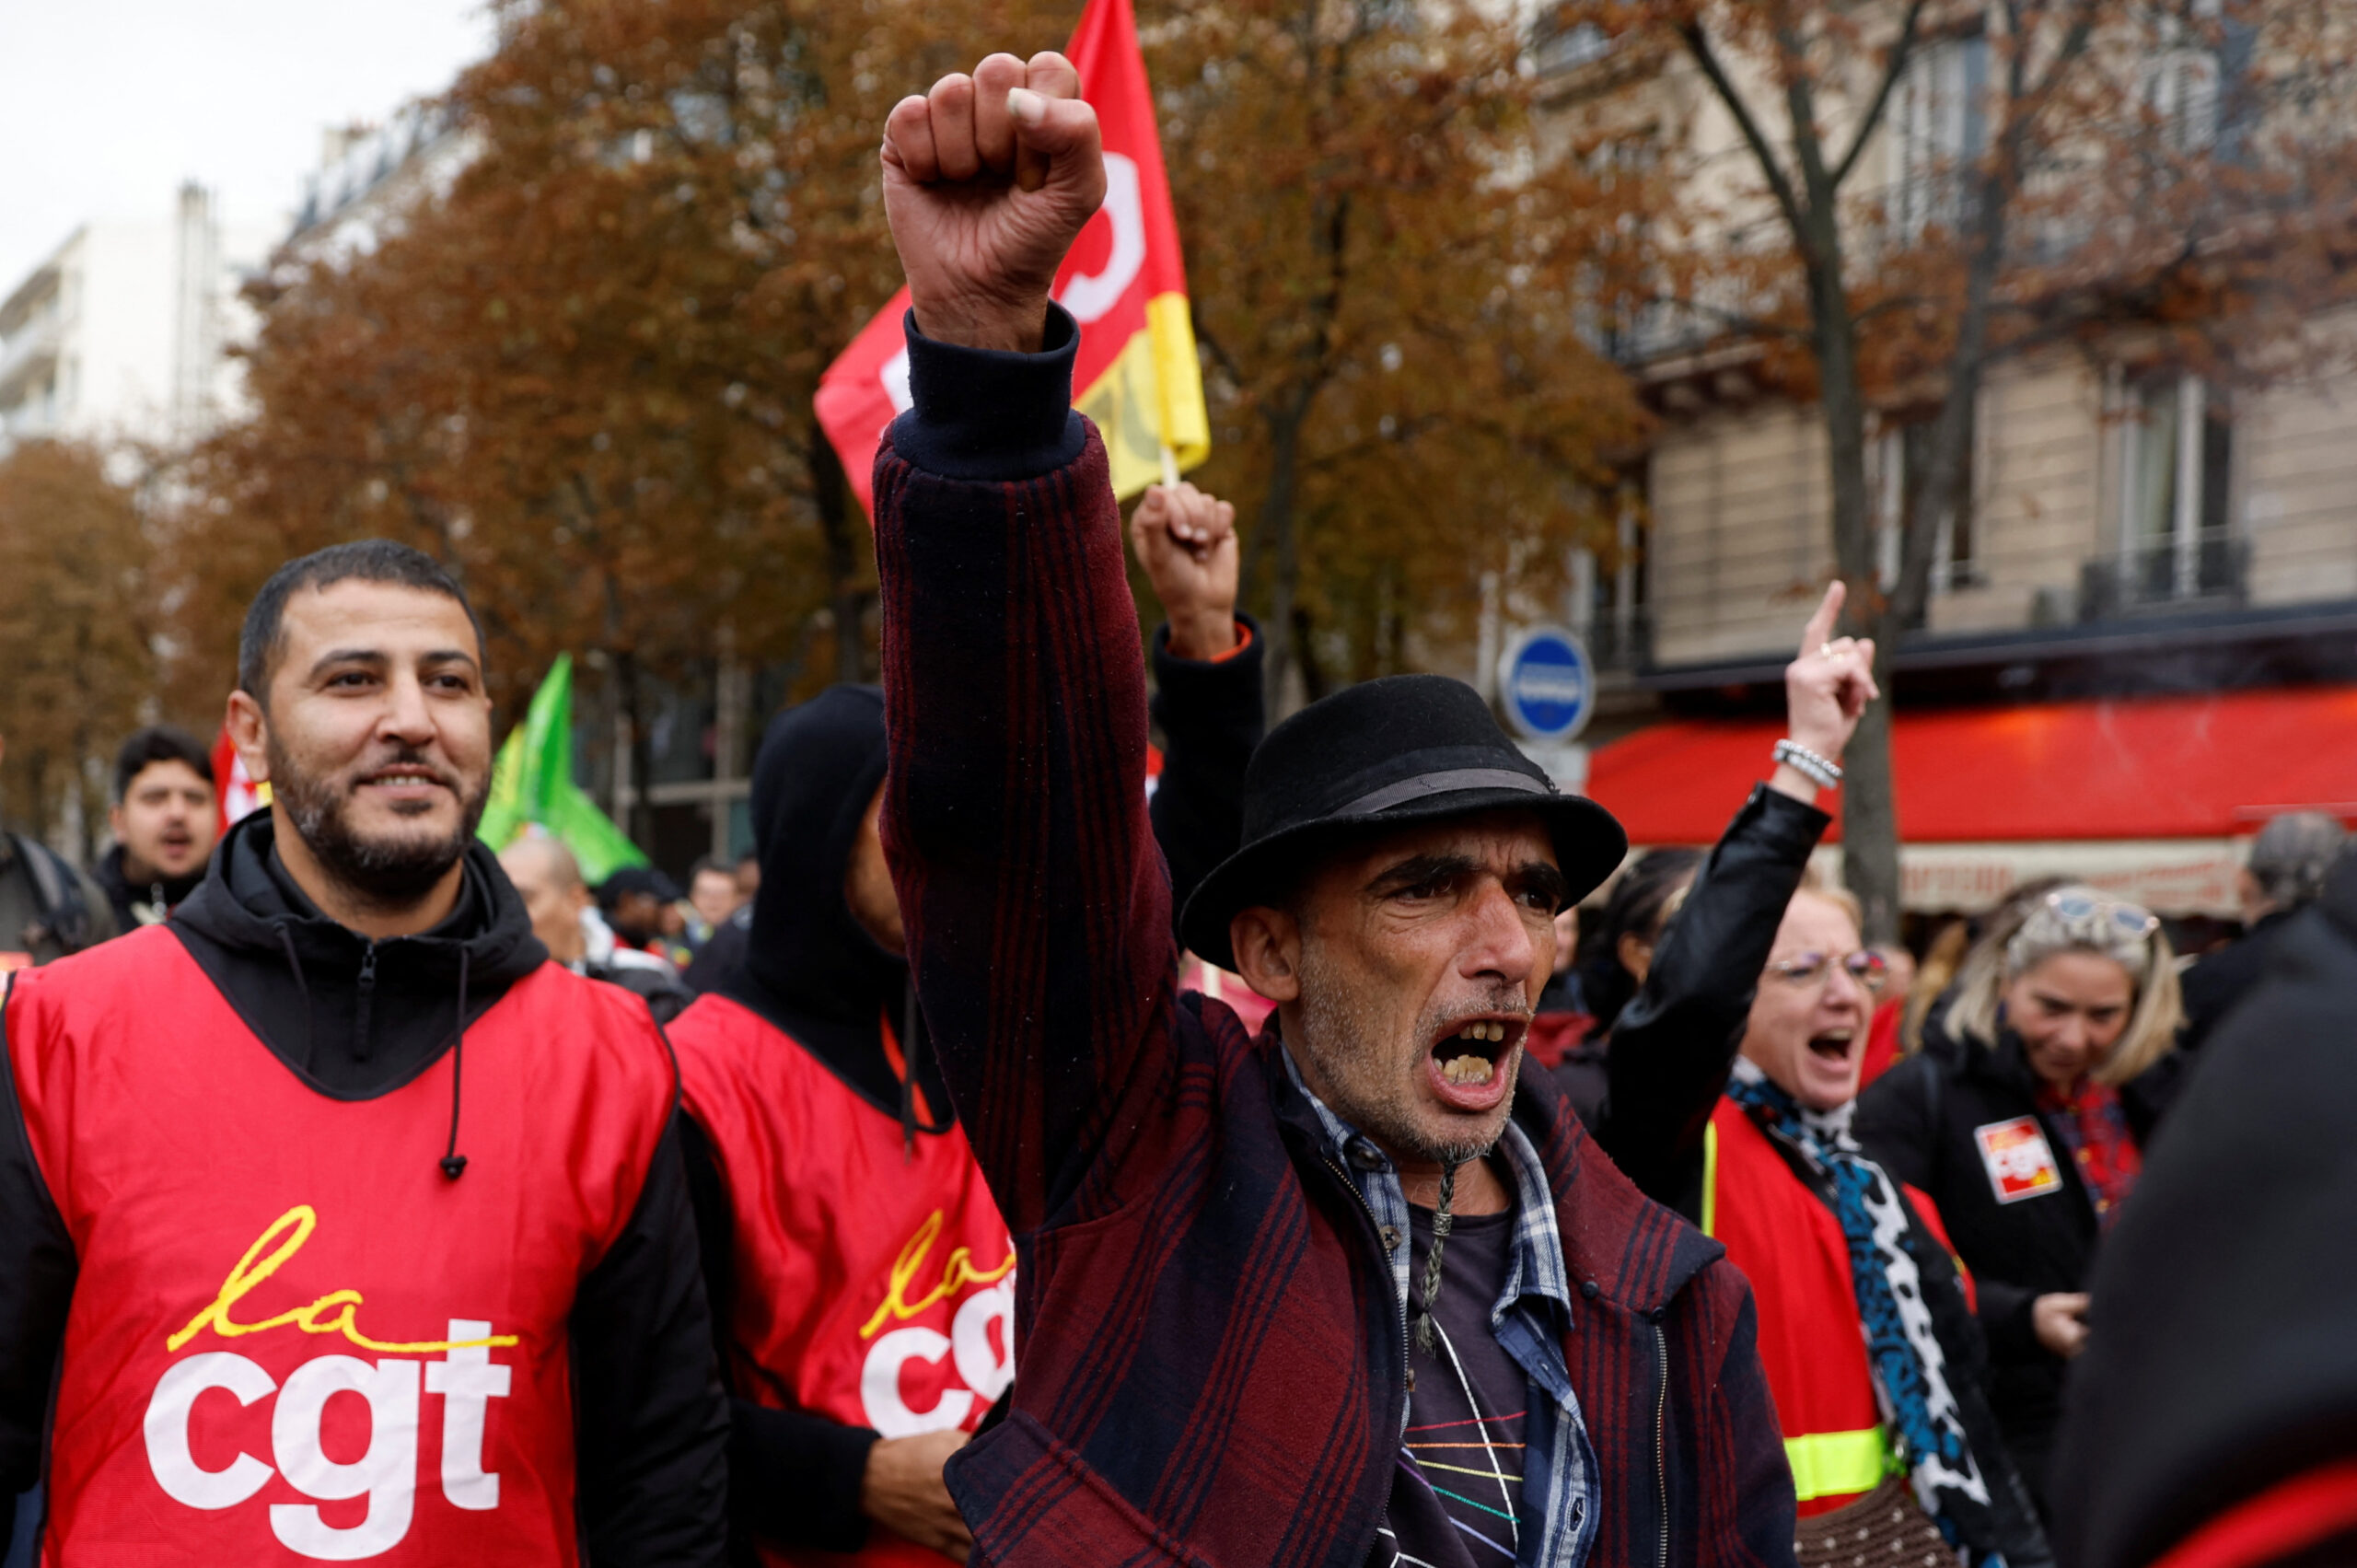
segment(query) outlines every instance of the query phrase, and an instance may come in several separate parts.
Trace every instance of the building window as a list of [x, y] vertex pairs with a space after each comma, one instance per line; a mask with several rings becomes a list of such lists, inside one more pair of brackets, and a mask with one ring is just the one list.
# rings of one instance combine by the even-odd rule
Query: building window
[[2197, 375], [2163, 371], [2131, 377], [2124, 382], [2122, 397], [2119, 594], [2124, 604], [2164, 602], [2233, 593], [2239, 583], [2239, 557], [2232, 516], [2234, 428], [2226, 403]]
[[1569, 74], [1610, 56], [1617, 49], [1619, 41], [1592, 21], [1580, 21], [1568, 27], [1552, 22], [1535, 36], [1531, 52], [1533, 64], [1541, 78]]
[[[1921, 472], [1930, 460], [1935, 424], [1926, 421], [1886, 428], [1875, 441], [1870, 453], [1875, 508], [1878, 575], [1886, 591], [1896, 586], [1901, 567], [1906, 529], [1910, 526], [1910, 476]], [[1968, 454], [1959, 471], [1956, 494], [1934, 521], [1933, 555], [1928, 587], [1933, 595], [1981, 583], [1976, 522], [1976, 464]], [[1969, 455], [1977, 448], [1977, 419], [1968, 421], [1963, 441]]]
[[2170, 153], [2186, 156], [2206, 150], [2216, 139], [2219, 122], [2219, 59], [2207, 48], [2187, 45], [2165, 49], [2145, 67], [2144, 103], [2156, 121], [2160, 145]]
[[1902, 240], [1912, 243], [1933, 227], [1957, 229], [1966, 218], [1964, 197], [1973, 163], [1988, 147], [1986, 100], [1989, 85], [1989, 45], [1984, 35], [1943, 39], [1919, 47], [1910, 64], [1891, 111], [1898, 164], [1891, 216]]
[[2226, 16], [2221, 0], [2191, 0], [2181, 12], [2156, 17], [2152, 53], [2142, 71], [2142, 98], [2157, 129], [2160, 145], [2169, 154], [2185, 157], [2212, 152], [2230, 159], [2239, 157], [2255, 106], [2249, 101], [2248, 80], [2258, 34], [2254, 20], [2244, 15]]
[[1651, 663], [1650, 588], [1641, 498], [1634, 487], [1620, 494], [1613, 542], [1600, 562], [1595, 551], [1582, 550], [1574, 555], [1573, 625], [1584, 637], [1599, 668], [1617, 669], [1639, 668]]

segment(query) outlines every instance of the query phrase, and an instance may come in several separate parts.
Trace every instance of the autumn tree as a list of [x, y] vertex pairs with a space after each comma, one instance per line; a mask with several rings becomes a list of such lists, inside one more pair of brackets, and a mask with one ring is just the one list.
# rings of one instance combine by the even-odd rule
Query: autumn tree
[[[1850, 587], [1846, 629], [1876, 638], [1882, 687], [1902, 637], [1922, 620], [1942, 520], [1966, 503], [1977, 401], [1992, 365], [2054, 344], [2116, 345], [2124, 331], [2142, 332], [2152, 354], [2224, 377], [2282, 374], [2306, 315], [2341, 296], [2342, 259], [2356, 238], [2348, 125], [2352, 42], [2328, 0], [1989, 0], [1985, 4], [1892, 0], [1864, 7], [1832, 0], [1571, 0], [1550, 19], [1617, 84], [1596, 100], [1604, 124], [1636, 94], [1654, 110], [1653, 224], [1616, 284], [1623, 306], [1658, 330], [1666, 307], [1690, 340], [1753, 341], [1767, 374], [1816, 401], [1825, 431], [1834, 565]], [[1843, 802], [1846, 877], [1864, 901], [1869, 940], [1891, 940], [1898, 914], [1898, 833], [1887, 703], [1871, 708], [1850, 749]], [[1913, 424], [1898, 517], [1898, 571], [1887, 578], [1878, 560], [1867, 450], [1875, 427]], [[1895, 103], [1911, 107], [1909, 127], [1890, 123]], [[1713, 112], [1733, 128], [1723, 140], [1708, 128]]]
[[264, 323], [248, 361], [254, 415], [194, 453], [186, 476], [196, 496], [171, 530], [193, 679], [220, 679], [240, 605], [278, 561], [336, 539], [379, 533], [417, 542], [463, 577], [484, 617], [498, 672], [530, 680], [563, 648], [579, 651], [646, 768], [647, 681], [711, 659], [725, 640], [736, 655], [855, 679], [866, 671], [868, 539], [810, 412], [818, 373], [899, 282], [876, 191], [876, 127], [912, 75], [967, 57], [970, 46], [908, 0], [855, 7], [719, 0], [514, 0], [499, 8], [497, 52], [462, 75], [446, 103], [461, 157], [448, 183], [384, 214], [356, 241], [316, 242], [284, 259], [257, 291]]
[[0, 695], [0, 782], [9, 825], [44, 839], [68, 832], [83, 863], [90, 863], [106, 814], [114, 750], [141, 719], [155, 679], [147, 567], [149, 546], [132, 489], [110, 477], [102, 456], [87, 447], [44, 440], [17, 445], [0, 459], [0, 666], [8, 675]]
[[1246, 591], [1261, 612], [1271, 702], [1283, 702], [1291, 672], [1306, 663], [1305, 691], [1409, 666], [1427, 640], [1465, 640], [1485, 574], [1511, 570], [1534, 595], [1560, 583], [1571, 546], [1591, 535], [1612, 451], [1633, 443], [1639, 415], [1621, 380], [1580, 338], [1573, 286], [1598, 236], [1592, 181], [1579, 164], [1540, 159], [1522, 27], [1505, 11], [1457, 3], [1409, 7], [1376, 0], [1175, 0], [1140, 12], [1187, 262], [1216, 441], [1202, 482], [1237, 500], [1249, 525]]
[[[870, 539], [811, 409], [818, 375], [900, 282], [877, 194], [877, 135], [892, 101], [989, 49], [1059, 47], [1078, 19], [1080, 0], [992, 0], [946, 15], [915, 0], [508, 0], [498, 8], [498, 47], [447, 95], [452, 171], [352, 235], [307, 239], [256, 288], [263, 323], [246, 366], [253, 414], [190, 455], [165, 540], [180, 647], [174, 692], [219, 700], [243, 603], [277, 563], [335, 540], [381, 534], [418, 543], [464, 579], [487, 624], [496, 692], [511, 703], [560, 649], [581, 656], [585, 694], [645, 752], [647, 682], [734, 654], [804, 670], [806, 683], [869, 672]], [[1483, 575], [1518, 570], [1535, 594], [1557, 581], [1638, 418], [1621, 382], [1579, 341], [1570, 285], [1596, 230], [1580, 168], [1538, 158], [1519, 29], [1467, 4], [1410, 8], [1361, 0], [1177, 0], [1141, 10], [1188, 257], [1217, 437], [1205, 481], [1254, 519], [1249, 567], [1281, 694], [1288, 668], [1306, 668], [1308, 690], [1411, 665], [1466, 634]]]

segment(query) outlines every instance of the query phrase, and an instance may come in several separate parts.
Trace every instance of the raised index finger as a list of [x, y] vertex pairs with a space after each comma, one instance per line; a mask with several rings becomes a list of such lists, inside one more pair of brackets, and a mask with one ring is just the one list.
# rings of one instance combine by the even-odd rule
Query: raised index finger
[[1804, 656], [1816, 653], [1832, 639], [1846, 594], [1846, 585], [1838, 578], [1829, 585], [1823, 598], [1805, 629], [1800, 650]]

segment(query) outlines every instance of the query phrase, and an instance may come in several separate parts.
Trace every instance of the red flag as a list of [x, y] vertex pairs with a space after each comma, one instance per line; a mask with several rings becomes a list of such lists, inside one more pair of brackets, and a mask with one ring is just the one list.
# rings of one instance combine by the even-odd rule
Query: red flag
[[[1097, 424], [1108, 447], [1116, 494], [1127, 498], [1162, 476], [1162, 450], [1167, 446], [1180, 468], [1192, 468], [1209, 455], [1209, 435], [1177, 229], [1130, 0], [1089, 0], [1068, 52], [1078, 72], [1082, 97], [1098, 112], [1106, 155], [1108, 190], [1104, 204], [1083, 229], [1056, 280], [1054, 294], [1083, 329], [1074, 372], [1075, 405]], [[872, 470], [882, 432], [909, 403], [908, 364], [902, 324], [910, 297], [903, 287], [827, 370], [815, 401], [819, 420], [864, 504], [872, 508]]]
[[241, 756], [233, 744], [226, 717], [212, 753], [219, 830], [223, 834], [236, 822], [269, 802], [267, 784], [258, 784], [250, 779]]

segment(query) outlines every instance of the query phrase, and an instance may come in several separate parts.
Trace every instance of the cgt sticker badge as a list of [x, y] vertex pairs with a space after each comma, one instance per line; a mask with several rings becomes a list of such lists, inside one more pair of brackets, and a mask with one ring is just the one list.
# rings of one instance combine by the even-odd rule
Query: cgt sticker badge
[[2063, 1184], [2060, 1167], [2037, 1118], [2025, 1116], [1975, 1128], [1974, 1136], [1998, 1203], [2008, 1204], [2060, 1190]]

